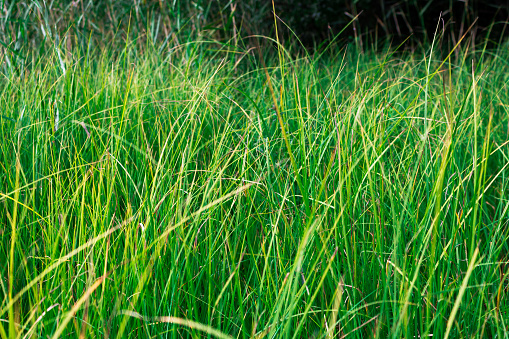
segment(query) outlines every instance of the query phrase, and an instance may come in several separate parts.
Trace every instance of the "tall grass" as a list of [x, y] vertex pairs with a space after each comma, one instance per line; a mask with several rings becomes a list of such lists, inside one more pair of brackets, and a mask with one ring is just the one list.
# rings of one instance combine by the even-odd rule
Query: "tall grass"
[[472, 49], [460, 43], [455, 54], [433, 50], [418, 52], [359, 53], [351, 46], [311, 56], [296, 57], [276, 43], [279, 53], [266, 52], [264, 64], [251, 49], [197, 39], [162, 53], [157, 46], [128, 41], [121, 51], [75, 47], [69, 53], [59, 54], [57, 48], [30, 55], [23, 72], [4, 72], [0, 87], [0, 209], [0, 271], [0, 338], [65, 337], [188, 337], [253, 338], [508, 337], [508, 279], [509, 89], [507, 44], [497, 51]]

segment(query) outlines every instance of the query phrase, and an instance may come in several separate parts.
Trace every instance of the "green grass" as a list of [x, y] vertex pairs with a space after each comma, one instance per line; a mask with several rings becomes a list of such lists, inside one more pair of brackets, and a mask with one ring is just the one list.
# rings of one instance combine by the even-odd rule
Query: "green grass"
[[332, 48], [320, 56], [296, 57], [279, 45], [277, 54], [266, 50], [264, 63], [251, 49], [196, 40], [160, 54], [156, 47], [127, 43], [124, 49], [53, 51], [30, 54], [24, 68], [3, 73], [0, 83], [0, 273], [0, 338], [77, 337], [121, 337], [324, 338], [509, 337], [509, 194], [509, 75], [507, 43], [497, 50], [469, 49], [465, 41], [454, 52], [437, 48], [424, 51], [380, 54]]

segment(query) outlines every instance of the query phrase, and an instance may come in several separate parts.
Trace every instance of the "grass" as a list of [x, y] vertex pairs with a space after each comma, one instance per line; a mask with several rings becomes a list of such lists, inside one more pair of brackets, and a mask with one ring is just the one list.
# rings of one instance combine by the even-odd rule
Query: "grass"
[[127, 42], [123, 50], [104, 49], [61, 52], [59, 45], [41, 55], [32, 52], [24, 68], [3, 73], [0, 82], [0, 221], [0, 326], [1, 338], [114, 337], [320, 338], [509, 337], [509, 217], [509, 103], [507, 43], [497, 50], [473, 49], [464, 41], [453, 51], [436, 48], [417, 52], [358, 53], [354, 47], [331, 48], [322, 54], [298, 56], [275, 43], [278, 53], [266, 52], [264, 62], [250, 49], [196, 40], [161, 54], [156, 46]]

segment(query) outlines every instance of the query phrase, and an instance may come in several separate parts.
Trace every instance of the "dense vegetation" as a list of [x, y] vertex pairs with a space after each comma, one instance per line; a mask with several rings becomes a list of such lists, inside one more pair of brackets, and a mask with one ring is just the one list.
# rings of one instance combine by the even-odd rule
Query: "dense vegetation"
[[379, 53], [368, 46], [332, 44], [311, 55], [296, 44], [279, 44], [277, 38], [214, 40], [212, 35], [183, 29], [165, 41], [154, 41], [148, 33], [135, 40], [119, 33], [94, 42], [93, 37], [53, 35], [31, 47], [4, 46], [1, 56], [0, 108], [0, 338], [115, 337], [322, 338], [509, 337], [509, 64], [509, 44], [502, 43], [490, 49], [466, 37], [449, 50], [440, 31], [431, 45], [412, 51], [402, 48]]
[[55, 0], [50, 1], [34, 0], [0, 0], [0, 44], [8, 48], [8, 53], [15, 63], [23, 61], [27, 47], [43, 49], [55, 39], [84, 48], [88, 44], [101, 46], [112, 41], [115, 36], [120, 42], [127, 34], [141, 42], [148, 40], [157, 42], [163, 46], [171, 45], [175, 40], [192, 41], [198, 37], [211, 36], [217, 41], [224, 42], [252, 35], [275, 36], [274, 11], [278, 17], [279, 39], [289, 44], [295, 43], [295, 34], [306, 47], [312, 48], [335, 39], [344, 42], [355, 41], [359, 44], [377, 44], [383, 52], [387, 40], [396, 45], [407, 39], [407, 46], [419, 46], [432, 42], [438, 24], [445, 34], [445, 42], [450, 50], [470, 27], [470, 37], [482, 44], [487, 38], [493, 46], [506, 36], [508, 31], [509, 7], [507, 0], [477, 1], [445, 0], [409, 1], [389, 0], [277, 0], [273, 1], [243, 0], [196, 0], [192, 1], [174, 0], [170, 1], [154, 0], [86, 0], [69, 1]]

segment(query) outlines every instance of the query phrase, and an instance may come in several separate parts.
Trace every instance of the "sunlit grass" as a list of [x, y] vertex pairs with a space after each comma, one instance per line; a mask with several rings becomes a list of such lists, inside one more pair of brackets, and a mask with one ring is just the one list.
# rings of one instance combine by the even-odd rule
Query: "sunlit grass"
[[448, 58], [450, 50], [386, 53], [358, 53], [352, 46], [314, 56], [296, 57], [279, 46], [279, 53], [266, 52], [264, 63], [250, 49], [197, 41], [163, 54], [149, 46], [142, 50], [129, 42], [123, 50], [79, 51], [62, 56], [53, 51], [33, 58], [22, 71], [2, 75], [0, 131], [0, 237], [0, 337], [140, 337], [305, 338], [472, 337], [508, 337], [508, 272], [509, 78], [507, 44], [496, 51], [470, 50], [465, 42]]

